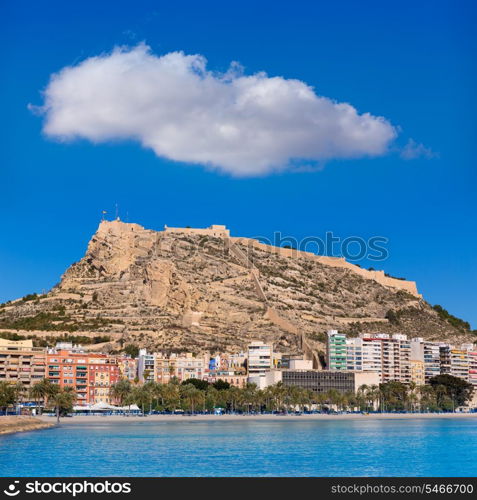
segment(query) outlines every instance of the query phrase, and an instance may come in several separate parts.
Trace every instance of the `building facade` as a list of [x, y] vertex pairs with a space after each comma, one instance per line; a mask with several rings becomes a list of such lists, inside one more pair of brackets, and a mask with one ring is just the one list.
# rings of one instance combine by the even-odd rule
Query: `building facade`
[[273, 368], [273, 349], [272, 345], [263, 343], [262, 341], [255, 341], [248, 345], [248, 373], [249, 377], [256, 376], [262, 376], [264, 375]]
[[375, 372], [354, 372], [342, 370], [326, 370], [298, 371], [286, 370], [282, 372], [282, 381], [285, 386], [296, 386], [311, 390], [317, 393], [325, 393], [331, 390], [335, 390], [341, 393], [357, 392], [361, 386], [365, 385], [370, 386], [379, 384], [380, 380], [379, 374]]
[[140, 349], [137, 363], [138, 369], [138, 377], [140, 382], [142, 383], [156, 380], [156, 371], [155, 354], [148, 353], [146, 349]]
[[19, 382], [27, 389], [45, 377], [46, 361], [46, 348], [34, 347], [31, 339], [27, 340], [15, 341], [0, 338], [0, 380], [14, 384]]
[[76, 404], [80, 405], [93, 404], [101, 402], [108, 403], [114, 402], [110, 394], [110, 387], [120, 380], [120, 372], [118, 359], [107, 354], [82, 352], [81, 350], [52, 349], [47, 352], [46, 359], [46, 376], [51, 382], [63, 388], [70, 387], [75, 390], [77, 398]]
[[411, 372], [411, 382], [417, 385], [425, 385], [425, 366], [423, 361], [419, 360], [410, 360]]
[[448, 345], [440, 346], [440, 352], [441, 374], [447, 374], [467, 380], [469, 379], [469, 359], [467, 346], [461, 346], [461, 348], [455, 348]]
[[340, 333], [336, 330], [329, 330], [327, 333], [327, 367], [331, 370], [347, 370], [347, 356], [346, 339], [346, 335]]
[[356, 338], [347, 339], [346, 335], [338, 333], [335, 329], [327, 332], [327, 366], [329, 370], [375, 372], [379, 374], [381, 382], [386, 382], [394, 380], [409, 384], [411, 380], [411, 344], [405, 335], [395, 334], [362, 334]]

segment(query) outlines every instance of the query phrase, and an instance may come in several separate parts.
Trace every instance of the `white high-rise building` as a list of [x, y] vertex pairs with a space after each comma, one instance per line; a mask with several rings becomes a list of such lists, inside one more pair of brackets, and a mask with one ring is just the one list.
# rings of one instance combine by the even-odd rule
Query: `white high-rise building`
[[425, 382], [427, 382], [432, 378], [440, 374], [441, 372], [441, 361], [440, 348], [446, 345], [442, 343], [425, 341], [423, 338], [418, 337], [411, 340], [411, 360], [424, 362]]
[[363, 371], [363, 343], [362, 339], [358, 338], [351, 339], [346, 339], [346, 371]]
[[363, 357], [362, 361], [363, 371], [374, 371], [380, 373], [382, 376], [382, 344], [381, 340], [375, 338], [372, 336], [362, 335], [355, 341], [361, 342], [362, 348], [362, 353]]
[[255, 341], [248, 345], [248, 373], [249, 377], [260, 376], [264, 376], [266, 372], [270, 371], [272, 369], [273, 357], [273, 346], [269, 344], [266, 344], [261, 341]]
[[140, 382], [155, 381], [155, 355], [148, 353], [146, 349], [140, 349], [138, 359], [138, 377]]

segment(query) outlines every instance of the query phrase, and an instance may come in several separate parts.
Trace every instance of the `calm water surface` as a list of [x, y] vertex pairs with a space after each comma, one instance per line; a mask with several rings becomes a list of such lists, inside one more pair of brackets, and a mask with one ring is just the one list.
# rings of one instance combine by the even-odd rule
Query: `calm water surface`
[[0, 437], [0, 476], [477, 476], [477, 420], [429, 419], [412, 420], [260, 421], [134, 422], [130, 423], [64, 424], [59, 428], [4, 436]]

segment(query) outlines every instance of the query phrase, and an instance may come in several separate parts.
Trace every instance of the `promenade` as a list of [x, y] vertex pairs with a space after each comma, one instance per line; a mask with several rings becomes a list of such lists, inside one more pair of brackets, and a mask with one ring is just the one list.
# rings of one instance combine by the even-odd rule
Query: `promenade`
[[[477, 419], [477, 413], [378, 413], [374, 414], [308, 414], [296, 415], [292, 414], [284, 415], [258, 414], [246, 415], [204, 415], [200, 414], [194, 415], [150, 415], [145, 417], [134, 415], [129, 416], [119, 415], [80, 415], [62, 418], [60, 423], [70, 425], [90, 423], [119, 423], [123, 422], [126, 424], [132, 422], [175, 422], [206, 421], [210, 422], [219, 421], [317, 421], [352, 420], [391, 420], [422, 419]], [[56, 417], [42, 416], [38, 418], [46, 422], [53, 422]]]

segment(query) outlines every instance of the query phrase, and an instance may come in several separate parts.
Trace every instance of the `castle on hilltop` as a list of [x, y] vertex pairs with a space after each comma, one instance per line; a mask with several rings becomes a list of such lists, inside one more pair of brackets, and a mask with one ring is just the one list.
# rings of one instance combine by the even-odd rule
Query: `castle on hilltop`
[[[226, 239], [229, 246], [250, 269], [254, 269], [253, 265], [238, 247], [242, 246], [264, 252], [277, 255], [281, 257], [300, 258], [311, 260], [321, 264], [337, 268], [347, 269], [359, 275], [363, 278], [375, 281], [384, 286], [404, 291], [418, 298], [422, 297], [418, 292], [416, 282], [387, 276], [384, 271], [364, 269], [345, 260], [345, 258], [322, 255], [318, 255], [308, 251], [289, 248], [263, 243], [257, 239], [245, 237], [231, 237], [229, 229], [224, 225], [215, 224], [206, 228], [174, 227], [164, 226], [163, 232], [167, 234], [184, 234], [206, 236]], [[98, 232], [111, 232], [116, 234], [133, 233], [153, 233], [157, 231], [147, 230], [138, 224], [130, 223], [124, 223], [118, 218], [113, 221], [102, 220]]]
[[182, 233], [207, 236], [228, 238], [230, 236], [230, 232], [225, 225], [212, 225], [207, 228], [195, 228], [187, 227], [183, 228], [177, 227], [168, 227], [166, 224], [164, 227], [164, 232], [169, 233]]

